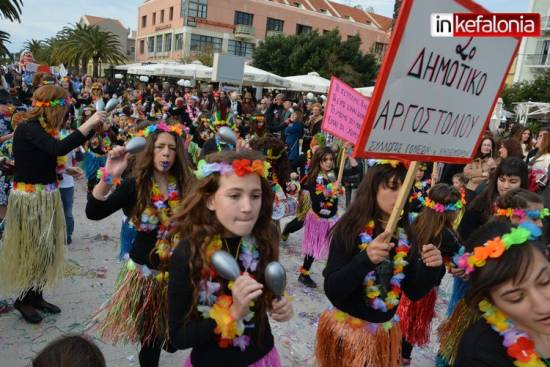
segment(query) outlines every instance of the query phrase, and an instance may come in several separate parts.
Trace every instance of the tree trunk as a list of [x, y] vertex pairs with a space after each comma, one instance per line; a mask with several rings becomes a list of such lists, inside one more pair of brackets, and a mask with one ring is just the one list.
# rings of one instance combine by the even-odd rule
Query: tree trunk
[[82, 76], [86, 74], [87, 74], [88, 59], [82, 58], [81, 63], [81, 74]]
[[98, 77], [99, 69], [99, 59], [97, 58], [93, 58], [92, 62], [93, 66], [93, 77], [96, 78]]

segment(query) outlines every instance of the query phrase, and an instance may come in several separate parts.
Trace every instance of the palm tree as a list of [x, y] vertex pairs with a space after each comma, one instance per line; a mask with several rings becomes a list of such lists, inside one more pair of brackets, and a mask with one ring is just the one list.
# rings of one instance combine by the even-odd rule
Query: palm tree
[[24, 44], [24, 50], [30, 51], [34, 56], [37, 60], [44, 47], [44, 43], [42, 40], [30, 39], [32, 40], [27, 40]]
[[117, 36], [111, 32], [101, 30], [96, 26], [76, 25], [71, 28], [66, 26], [60, 34], [65, 35], [66, 39], [61, 42], [60, 53], [64, 59], [81, 61], [81, 66], [85, 69], [90, 59], [93, 65], [93, 76], [98, 77], [99, 67], [101, 63], [109, 63], [116, 64], [126, 62], [126, 54], [122, 52], [120, 43]]
[[[16, 21], [20, 23], [21, 21], [20, 17], [22, 10], [23, 3], [22, 0], [0, 0], [0, 18], [2, 17], [7, 19], [12, 22]], [[9, 51], [6, 46], [6, 43], [10, 43], [9, 39], [10, 35], [6, 32], [0, 30], [0, 55], [10, 55]]]
[[0, 16], [5, 18], [12, 22], [16, 21], [20, 23], [21, 21], [20, 17], [22, 10], [23, 3], [22, 0], [2, 0], [0, 3]]
[[397, 20], [397, 18], [399, 14], [402, 2], [402, 0], [395, 0], [394, 7], [393, 15], [392, 28], [393, 29]]

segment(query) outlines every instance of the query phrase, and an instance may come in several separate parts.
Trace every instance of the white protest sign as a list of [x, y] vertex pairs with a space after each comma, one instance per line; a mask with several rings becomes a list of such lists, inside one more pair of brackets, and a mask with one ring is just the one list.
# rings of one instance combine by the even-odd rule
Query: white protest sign
[[406, 0], [376, 84], [367, 115], [354, 154], [362, 157], [399, 158], [412, 160], [466, 163], [472, 158], [504, 83], [505, 77], [519, 46], [520, 39], [511, 37], [442, 38], [430, 36], [430, 18], [432, 13], [487, 13], [484, 9], [469, 0]]

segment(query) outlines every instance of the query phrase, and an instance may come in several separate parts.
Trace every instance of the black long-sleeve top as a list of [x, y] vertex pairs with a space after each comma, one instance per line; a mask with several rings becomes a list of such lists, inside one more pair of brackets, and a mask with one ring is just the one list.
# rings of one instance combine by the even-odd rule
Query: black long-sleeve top
[[453, 367], [514, 367], [513, 359], [509, 357], [503, 343], [503, 338], [488, 325], [484, 319], [480, 319], [465, 332], [460, 342], [456, 361]]
[[[189, 275], [189, 249], [190, 245], [187, 240], [183, 240], [176, 248], [171, 258], [169, 283], [168, 289], [169, 326], [171, 343], [178, 349], [192, 348], [191, 359], [193, 367], [212, 366], [244, 367], [250, 365], [264, 357], [274, 346], [273, 336], [266, 316], [262, 335], [258, 337], [259, 343], [252, 337], [247, 348], [243, 352], [237, 347], [222, 348], [218, 346], [218, 336], [214, 331], [217, 323], [212, 319], [204, 319], [200, 315], [186, 320], [186, 316], [193, 305], [193, 288]], [[225, 239], [231, 254], [235, 255], [240, 241], [240, 237]], [[245, 335], [252, 336], [259, 328], [257, 323], [253, 329], [245, 329]], [[226, 286], [222, 286], [225, 294], [231, 294]]]
[[14, 134], [13, 143], [13, 151], [15, 163], [15, 168], [14, 181], [32, 184], [48, 184], [55, 183], [58, 179], [56, 171], [57, 161], [57, 157], [65, 155], [85, 142], [86, 138], [79, 130], [76, 130], [62, 140], [58, 140], [50, 135], [45, 131], [37, 120], [30, 120], [19, 125]]
[[483, 213], [479, 210], [471, 208], [468, 208], [465, 212], [459, 226], [458, 231], [462, 239], [466, 241], [469, 237], [476, 229], [485, 224], [487, 220], [484, 218]]
[[[129, 217], [132, 215], [133, 209], [137, 199], [136, 184], [133, 177], [123, 181], [105, 201], [98, 200], [91, 195], [88, 195], [88, 199], [86, 207], [86, 215], [88, 219], [95, 220], [100, 220], [105, 218], [117, 211], [122, 209], [125, 215]], [[153, 250], [157, 240], [157, 230], [147, 232], [137, 231], [132, 248], [130, 252], [130, 258], [136, 263], [142, 265], [146, 265], [151, 269], [157, 269], [159, 264], [159, 257]]]
[[[338, 207], [338, 197], [330, 198], [325, 197], [324, 193], [316, 193], [316, 186], [317, 184], [316, 181], [305, 188], [309, 191], [311, 200], [311, 207], [314, 212], [320, 217], [325, 219], [332, 218], [337, 213]], [[325, 187], [331, 182], [323, 177], [323, 183]]]
[[[372, 263], [366, 251], [359, 251], [360, 239], [356, 239], [356, 249], [351, 257], [347, 255], [342, 240], [335, 235], [331, 241], [327, 264], [324, 274], [324, 289], [327, 296], [333, 305], [340, 310], [345, 312], [352, 316], [374, 323], [382, 323], [391, 320], [396, 313], [397, 307], [387, 312], [373, 309], [368, 302], [364, 290], [363, 281], [366, 275], [380, 266]], [[401, 284], [403, 291], [409, 299], [414, 301], [418, 300], [428, 293], [439, 281], [445, 270], [444, 266], [431, 268], [424, 265], [419, 256], [419, 252], [411, 241], [411, 248], [407, 257], [408, 265], [404, 268], [405, 278]], [[390, 255], [391, 259], [395, 254], [395, 246]], [[375, 230], [375, 237], [379, 234]], [[393, 240], [394, 244], [398, 242]]]

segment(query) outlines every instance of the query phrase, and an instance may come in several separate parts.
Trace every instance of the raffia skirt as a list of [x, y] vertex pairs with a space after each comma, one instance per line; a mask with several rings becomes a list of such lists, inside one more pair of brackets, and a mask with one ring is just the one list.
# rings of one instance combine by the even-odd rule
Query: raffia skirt
[[145, 266], [137, 264], [130, 260], [122, 268], [115, 285], [115, 290], [111, 297], [102, 305], [100, 309], [88, 323], [88, 329], [97, 330], [103, 340], [116, 344], [139, 343], [143, 345], [160, 345], [166, 348], [166, 344], [168, 340], [168, 303], [167, 299], [168, 279], [168, 272], [160, 272], [149, 269]]
[[[64, 273], [64, 262], [66, 238], [66, 226], [61, 198], [59, 190], [54, 186], [32, 185], [27, 185], [27, 191], [16, 188], [11, 192], [6, 213], [6, 225], [3, 240], [0, 246], [0, 294], [18, 297], [25, 294], [31, 289], [39, 291], [45, 288], [52, 288], [62, 280]], [[48, 190], [43, 188], [48, 186]]]
[[353, 317], [336, 309], [330, 309], [321, 315], [317, 331], [316, 350], [316, 358], [319, 367], [399, 367], [401, 354], [401, 334], [399, 323], [391, 321], [383, 324], [374, 324]]

